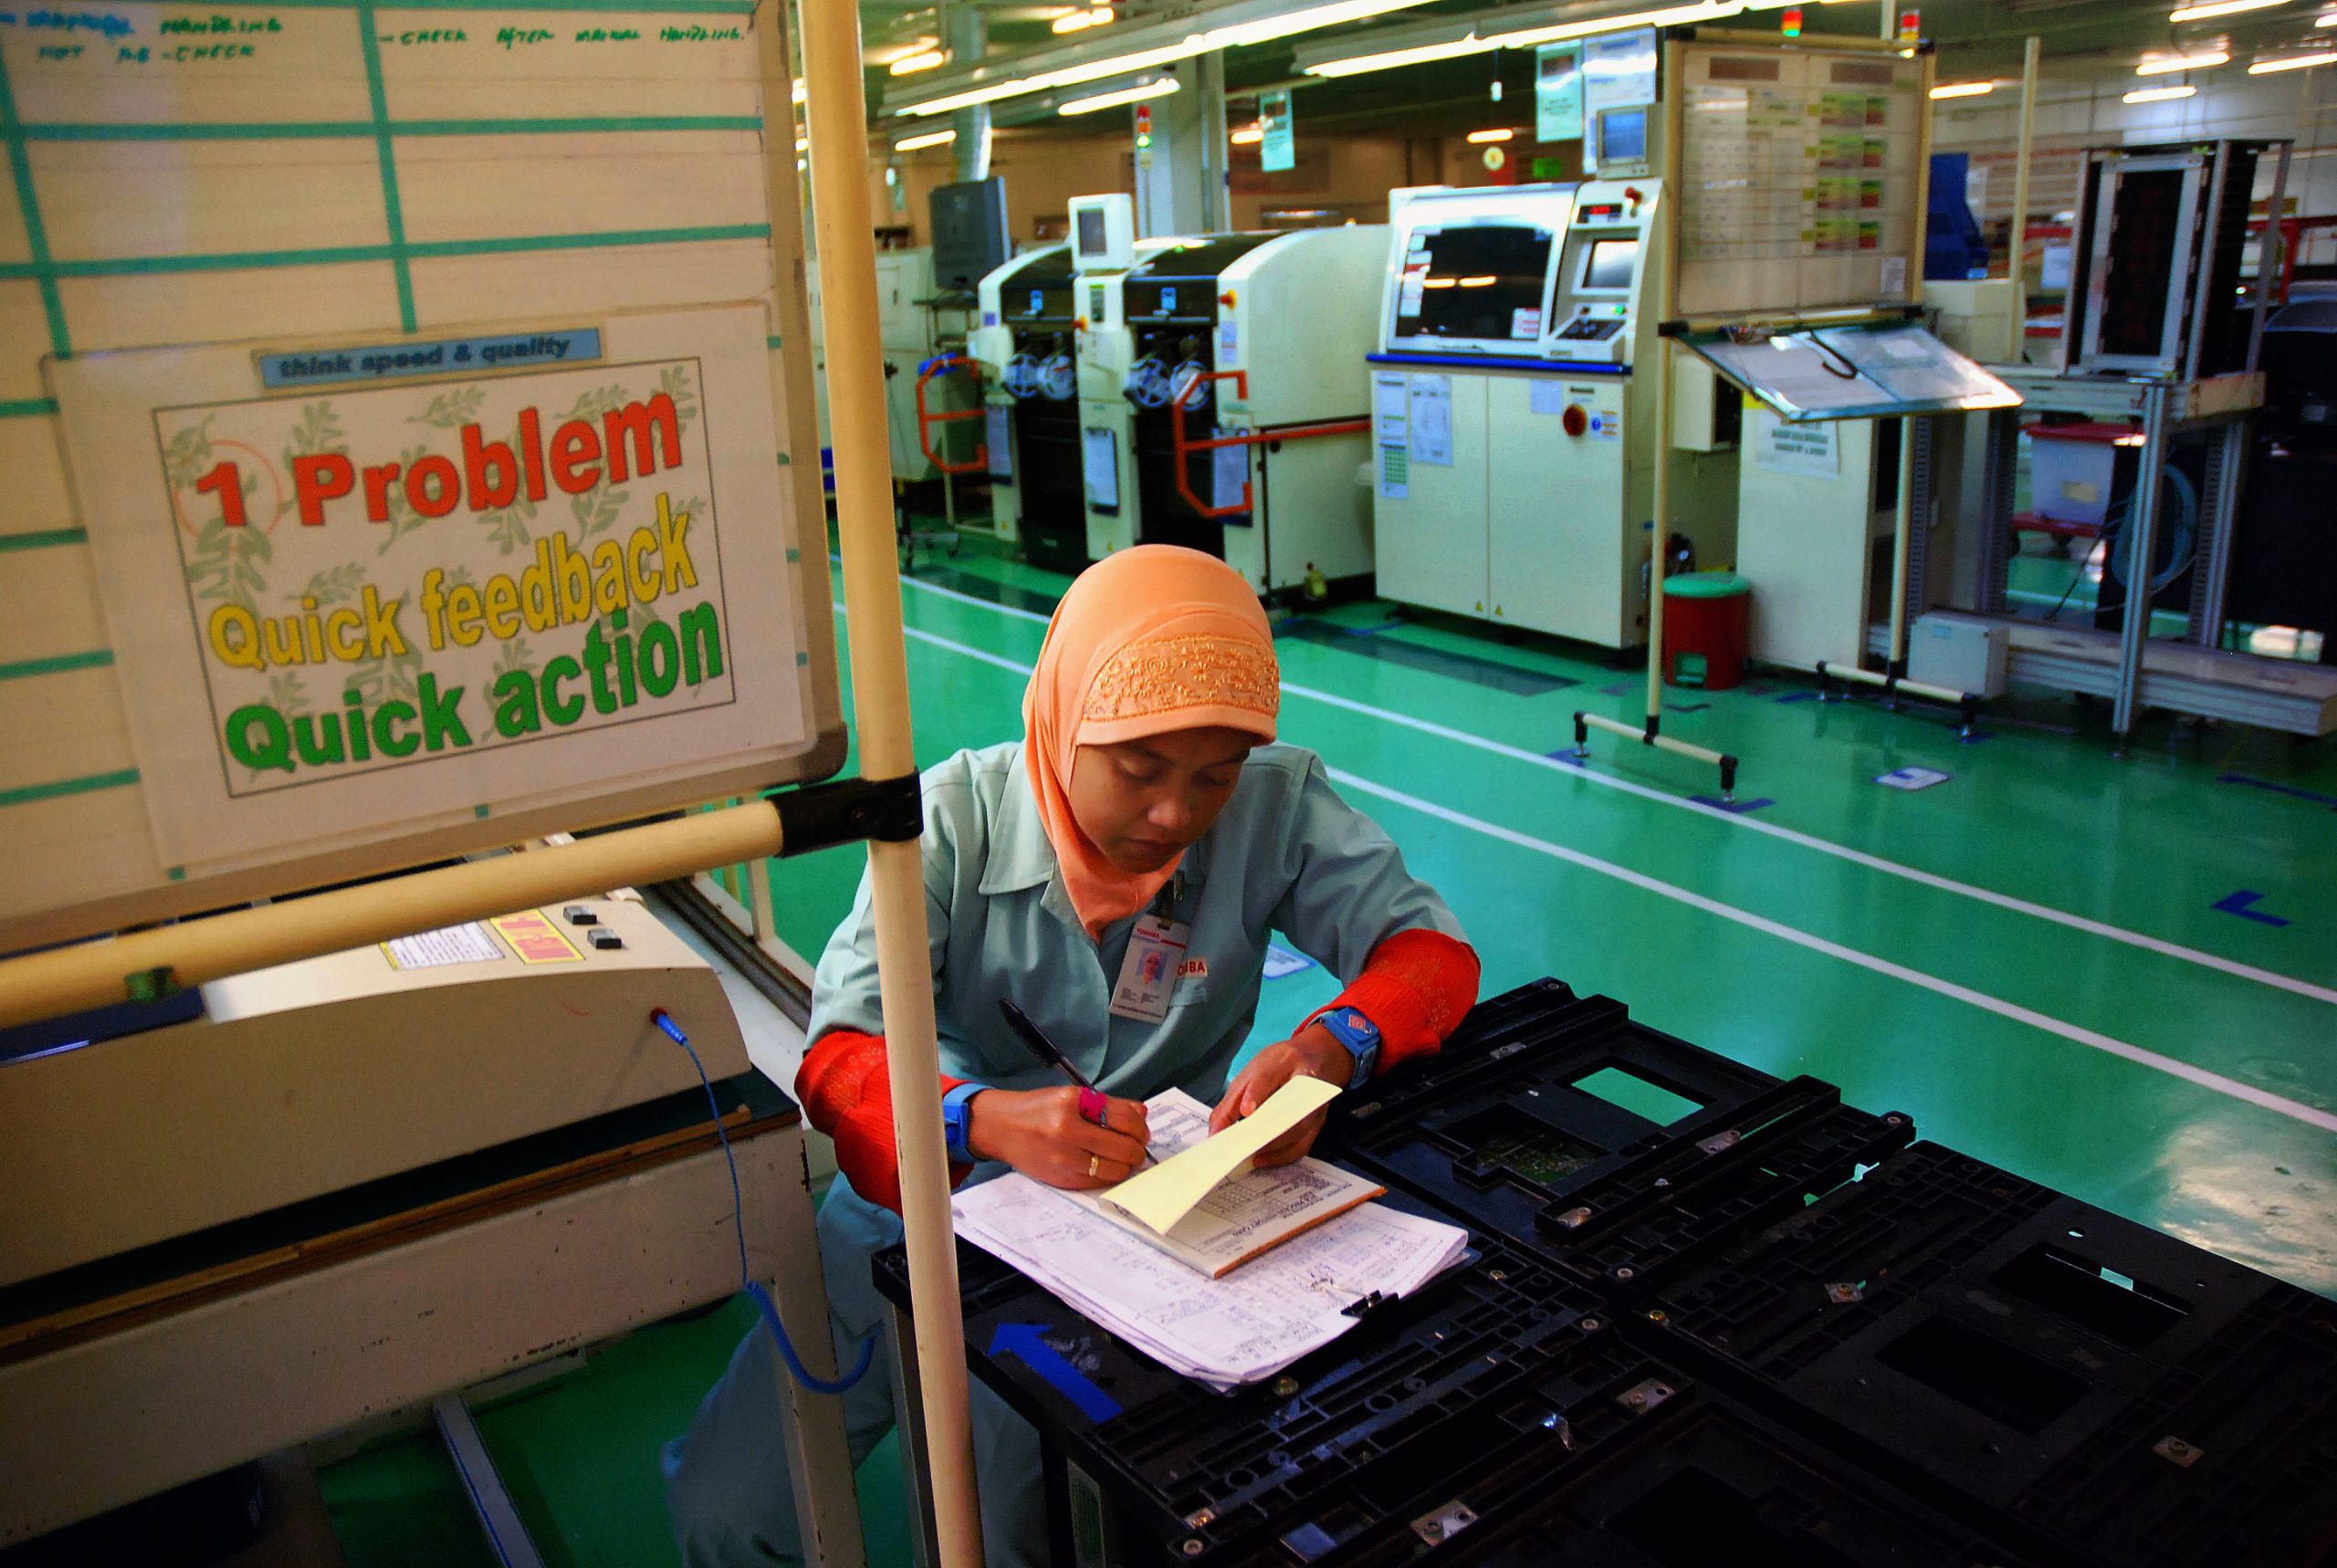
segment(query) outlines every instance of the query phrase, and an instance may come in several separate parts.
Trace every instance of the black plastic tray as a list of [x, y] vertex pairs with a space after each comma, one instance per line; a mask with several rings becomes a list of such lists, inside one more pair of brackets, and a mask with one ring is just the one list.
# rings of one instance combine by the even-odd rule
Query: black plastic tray
[[[1677, 1375], [1627, 1343], [1586, 1292], [1494, 1239], [1471, 1260], [1405, 1300], [1367, 1312], [1354, 1330], [1268, 1381], [1221, 1395], [1168, 1372], [993, 1259], [961, 1243], [959, 1252], [969, 1354], [976, 1375], [1032, 1422], [1102, 1493], [1101, 1520], [1079, 1527], [1107, 1537], [1106, 1558], [1131, 1563], [1222, 1563], [1262, 1553], [1294, 1564], [1339, 1563], [1355, 1539], [1436, 1506], [1533, 1436], [1559, 1436], [1549, 1473], [1587, 1461], [1642, 1420], [1680, 1384]], [[877, 1285], [895, 1302], [907, 1301], [905, 1257], [897, 1248], [876, 1257]], [[1066, 1366], [1090, 1389], [1068, 1396], [1061, 1383]], [[1026, 1351], [1034, 1345], [1054, 1375], [1034, 1369]]]
[[[1879, 1116], [1844, 1106], [1836, 1087], [1808, 1076], [1785, 1081], [1631, 1021], [1619, 1001], [1577, 998], [1557, 982], [1540, 982], [1481, 1005], [1439, 1054], [1403, 1064], [1364, 1093], [1341, 1098], [1325, 1144], [1340, 1162], [1433, 1201], [1472, 1225], [1508, 1239], [1552, 1266], [1619, 1297], [1645, 1292], [1697, 1258], [1799, 1208], [1912, 1141], [1913, 1121], [1900, 1113]], [[1585, 1085], [1611, 1081], [1620, 1099], [1668, 1100], [1672, 1120], [1658, 1120]]]
[[1673, 1284], [1656, 1305], [1626, 1317], [1641, 1342], [1949, 1505], [1988, 1509], [2017, 1539], [2049, 1547], [2057, 1561], [2236, 1568], [2337, 1561], [2337, 1304], [1937, 1145], [1922, 1144]]
[[[1471, 1478], [1447, 1503], [1410, 1521], [1380, 1526], [1355, 1544], [1341, 1568], [1393, 1568], [1433, 1549], [1438, 1568], [2030, 1568], [2035, 1563], [1844, 1460], [1829, 1456], [1741, 1403], [1691, 1385], [1667, 1397], [1660, 1418], [1642, 1424], [1586, 1465], [1566, 1465], [1564, 1445], [1552, 1434], [1533, 1434], [1501, 1456], [1498, 1468]], [[1261, 1554], [1242, 1568], [1276, 1568], [1292, 1561], [1287, 1555]]]

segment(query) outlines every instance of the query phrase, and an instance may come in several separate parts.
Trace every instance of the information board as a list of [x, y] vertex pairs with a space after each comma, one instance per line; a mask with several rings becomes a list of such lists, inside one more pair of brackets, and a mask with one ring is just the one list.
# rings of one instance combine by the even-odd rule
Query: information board
[[1678, 93], [1678, 272], [1672, 315], [1688, 319], [1913, 302], [1921, 278], [1927, 61], [1895, 52], [1698, 41], [1673, 45]]
[[[749, 0], [671, 0], [575, 8], [304, 2], [0, 12], [0, 126], [16, 173], [0, 198], [0, 458], [12, 480], [0, 539], [0, 950], [89, 934], [822, 775], [844, 756], [819, 497], [808, 358], [782, 8]], [[540, 584], [602, 569], [590, 619], [545, 618]], [[523, 666], [534, 673], [538, 730], [498, 711]], [[589, 485], [573, 432], [561, 486], [555, 441], [572, 423], [604, 450]], [[616, 636], [630, 639], [634, 695], [624, 702]], [[627, 455], [621, 482], [607, 454], [613, 415]], [[775, 160], [765, 157], [764, 103], [777, 105]], [[617, 712], [603, 711], [592, 646]], [[529, 407], [543, 446], [520, 439]]]

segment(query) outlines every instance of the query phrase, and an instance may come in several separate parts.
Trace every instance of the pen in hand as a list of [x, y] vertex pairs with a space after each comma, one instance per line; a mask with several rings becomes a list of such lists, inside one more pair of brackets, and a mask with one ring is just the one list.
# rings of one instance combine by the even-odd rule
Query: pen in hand
[[[1011, 999], [1001, 998], [998, 1005], [1012, 1034], [1043, 1064], [1055, 1070], [1083, 1092], [1081, 1112], [1100, 1125], [1108, 1125], [1104, 1120], [1103, 1097], [1091, 1082], [1028, 1016]], [[1144, 1149], [1147, 1163], [1158, 1163], [1148, 1144]]]

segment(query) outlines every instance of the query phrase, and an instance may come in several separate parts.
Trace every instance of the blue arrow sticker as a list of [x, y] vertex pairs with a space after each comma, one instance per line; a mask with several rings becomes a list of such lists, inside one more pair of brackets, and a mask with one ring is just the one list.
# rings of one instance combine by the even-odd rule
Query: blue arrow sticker
[[1022, 1359], [1030, 1369], [1069, 1401], [1092, 1422], [1100, 1422], [1119, 1415], [1122, 1407], [1044, 1339], [1043, 1325], [1028, 1323], [1001, 1323], [995, 1329], [987, 1351], [993, 1357], [1008, 1353]]
[[2262, 900], [2265, 895], [2258, 892], [2240, 890], [2216, 903], [2212, 909], [2276, 927], [2284, 927], [2291, 923], [2288, 918], [2260, 912], [2252, 907]]

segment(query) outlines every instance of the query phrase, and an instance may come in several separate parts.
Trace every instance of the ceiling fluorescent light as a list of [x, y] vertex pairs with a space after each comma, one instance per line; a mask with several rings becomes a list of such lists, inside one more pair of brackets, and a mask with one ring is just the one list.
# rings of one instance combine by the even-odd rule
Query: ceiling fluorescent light
[[2129, 104], [2143, 104], [2179, 99], [2188, 98], [2196, 94], [2198, 89], [2191, 85], [2175, 85], [2129, 91], [2122, 96], [2122, 102]]
[[918, 134], [895, 143], [897, 152], [912, 152], [926, 148], [948, 144], [955, 141], [957, 134], [955, 129]]
[[2284, 4], [2287, 0], [2212, 0], [2208, 3], [2183, 6], [2169, 12], [2169, 22], [2179, 23], [2206, 19], [2256, 10], [2269, 8]]
[[2337, 11], [2332, 11], [2316, 17], [2314, 24], [2316, 28], [2337, 26]]
[[1254, 125], [1235, 130], [1229, 135], [1229, 141], [1235, 145], [1255, 145], [1263, 143], [1263, 129]]
[[1737, 16], [1746, 8], [1743, 0], [1701, 0], [1697, 3], [1598, 17], [1487, 36], [1482, 40], [1485, 48], [1516, 48], [1639, 26], [1683, 25], [1720, 20]]
[[2268, 60], [2258, 60], [2248, 67], [2249, 74], [2256, 75], [2314, 68], [2337, 61], [2337, 48]]
[[1941, 84], [1930, 89], [1929, 97], [1934, 99], [1944, 99], [1980, 96], [1992, 92], [1996, 84], [1993, 80]]
[[1092, 96], [1067, 100], [1057, 106], [1058, 115], [1076, 115], [1137, 102], [1179, 90], [1181, 84], [1173, 78], [1164, 78], [1155, 81]]
[[1204, 35], [1209, 48], [1238, 47], [1268, 42], [1302, 33], [1368, 19], [1424, 4], [1427, 0], [1334, 0], [1330, 3], [1305, 7], [1253, 21], [1211, 29]]
[[1466, 141], [1473, 144], [1485, 144], [1505, 142], [1514, 139], [1515, 131], [1509, 128], [1496, 128], [1473, 131], [1467, 134]]
[[1305, 67], [1303, 74], [1330, 78], [1338, 78], [1465, 56], [1484, 51], [1491, 47], [1472, 33], [1456, 40], [1324, 61]]
[[896, 57], [887, 65], [887, 74], [897, 77], [937, 68], [946, 64], [948, 58], [948, 55], [937, 49], [928, 49]]
[[2146, 57], [2136, 66], [2134, 74], [2141, 76], [2164, 74], [2193, 69], [2203, 69], [2227, 63], [2230, 57], [2227, 52], [2218, 49], [2185, 55], [2160, 56]]
[[[958, 91], [887, 109], [890, 114], [926, 116], [1170, 65], [1214, 50], [1248, 46], [1405, 9], [1426, 0], [1340, 0], [1293, 9], [1279, 9], [1263, 0], [1254, 5], [1226, 6], [1183, 23], [1126, 28], [1131, 39], [1147, 37], [1167, 39], [1157, 47], [1133, 49], [1099, 59], [1080, 61], [1077, 43], [1020, 59], [1010, 58], [992, 69], [1019, 70], [1022, 74], [965, 87]], [[1212, 14], [1254, 15], [1255, 20], [1231, 23], [1204, 31], [1172, 31]], [[1074, 62], [1048, 68], [1041, 63], [1067, 57]], [[979, 79], [984, 68], [973, 68], [970, 74]]]

